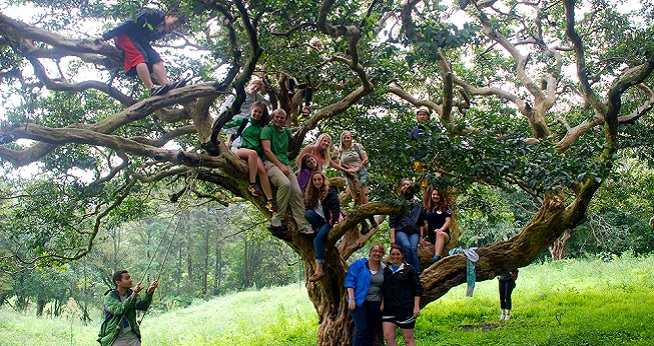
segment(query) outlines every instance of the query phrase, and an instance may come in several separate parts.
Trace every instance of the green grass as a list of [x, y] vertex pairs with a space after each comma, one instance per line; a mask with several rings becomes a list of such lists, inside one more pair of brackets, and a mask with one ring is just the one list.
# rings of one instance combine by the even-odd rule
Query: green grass
[[[416, 338], [419, 345], [653, 345], [654, 317], [651, 311], [654, 304], [654, 256], [639, 258], [624, 256], [609, 262], [595, 260], [565, 261], [533, 265], [522, 269], [513, 296], [512, 318], [508, 321], [499, 321], [499, 305], [496, 280], [478, 283], [473, 297], [465, 297], [465, 285], [455, 288], [444, 297], [424, 308], [416, 326]], [[148, 313], [142, 323], [143, 345], [311, 345], [316, 343], [317, 317], [302, 285], [295, 284], [289, 286], [235, 294], [199, 303], [191, 307], [161, 314]], [[98, 312], [93, 325], [85, 326], [78, 322], [60, 319], [38, 318], [4, 309], [0, 311], [0, 345], [94, 345], [100, 319]]]

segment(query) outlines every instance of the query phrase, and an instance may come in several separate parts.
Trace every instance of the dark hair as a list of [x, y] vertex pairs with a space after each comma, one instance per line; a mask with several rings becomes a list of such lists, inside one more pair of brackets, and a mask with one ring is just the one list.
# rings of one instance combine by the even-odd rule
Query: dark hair
[[[430, 212], [439, 211], [444, 212], [449, 205], [449, 202], [444, 194], [442, 194], [440, 190], [431, 187], [426, 190], [427, 198], [425, 207], [426, 211]], [[438, 204], [435, 204], [432, 200], [432, 192], [437, 191], [441, 198]]]
[[119, 270], [114, 273], [112, 277], [112, 282], [116, 287], [116, 281], [122, 281], [122, 274], [125, 274], [129, 272], [126, 270]]
[[401, 246], [397, 244], [392, 244], [389, 251], [389, 256], [391, 251], [392, 252], [393, 249], [395, 249], [399, 250], [403, 257], [403, 262], [404, 260], [404, 254], [403, 250]]
[[165, 13], [166, 16], [176, 17], [180, 25], [184, 25], [186, 22], [186, 18], [183, 17], [181, 12], [179, 10], [173, 9], [175, 10], [171, 10]]
[[262, 108], [263, 113], [261, 117], [262, 126], [266, 126], [270, 121], [271, 117], [269, 113], [269, 111], [265, 103], [261, 101], [255, 101], [250, 107], [249, 111], [251, 112], [254, 107], [258, 107]]
[[[305, 170], [303, 169], [308, 168], [307, 165], [309, 159], [313, 157], [314, 158], [316, 158], [316, 163], [317, 163], [317, 159], [314, 154], [308, 153], [303, 155], [301, 160], [300, 167], [300, 171]], [[311, 170], [312, 172], [318, 169], [318, 165], [316, 164], [316, 166]]]

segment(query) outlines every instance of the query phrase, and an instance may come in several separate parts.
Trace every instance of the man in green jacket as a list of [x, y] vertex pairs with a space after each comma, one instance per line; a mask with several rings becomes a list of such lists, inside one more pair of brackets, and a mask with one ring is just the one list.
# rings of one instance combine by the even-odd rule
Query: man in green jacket
[[151, 303], [153, 294], [158, 285], [157, 279], [149, 286], [144, 297], [137, 296], [143, 288], [140, 283], [132, 290], [132, 280], [130, 275], [127, 270], [116, 271], [112, 277], [115, 287], [106, 294], [104, 300], [104, 318], [99, 335], [98, 342], [103, 346], [141, 346], [140, 342], [141, 336], [138, 324], [136, 320], [136, 310], [147, 310]]

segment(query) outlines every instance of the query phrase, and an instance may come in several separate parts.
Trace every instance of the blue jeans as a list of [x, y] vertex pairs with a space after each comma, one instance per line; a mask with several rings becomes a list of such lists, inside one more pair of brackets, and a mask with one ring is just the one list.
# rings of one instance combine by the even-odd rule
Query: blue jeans
[[374, 333], [376, 328], [381, 325], [381, 313], [380, 308], [381, 302], [364, 301], [363, 305], [361, 307], [357, 306], [355, 310], [350, 312], [352, 318], [356, 329], [353, 339], [353, 342], [352, 346], [372, 346], [374, 341]]
[[315, 251], [316, 263], [325, 263], [325, 245], [327, 237], [331, 227], [327, 221], [321, 216], [313, 210], [307, 210], [305, 213], [305, 217], [306, 219], [317, 233], [314, 239], [314, 247]]
[[412, 266], [419, 272], [420, 270], [419, 266], [418, 251], [418, 247], [420, 239], [420, 235], [418, 233], [408, 234], [400, 231], [396, 231], [395, 236], [395, 240], [398, 245], [402, 247], [404, 254], [404, 260]]

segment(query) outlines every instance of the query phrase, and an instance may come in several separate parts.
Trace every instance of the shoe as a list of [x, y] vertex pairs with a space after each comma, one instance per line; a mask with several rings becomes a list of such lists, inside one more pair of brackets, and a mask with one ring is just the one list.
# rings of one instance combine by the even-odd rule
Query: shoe
[[504, 320], [509, 320], [510, 318], [510, 314], [506, 314], [504, 318]]
[[278, 208], [277, 204], [275, 199], [271, 199], [273, 200], [268, 200], [266, 204], [266, 208], [271, 212], [277, 212]]
[[255, 196], [259, 196], [263, 195], [263, 192], [260, 187], [257, 183], [250, 183], [250, 185], [248, 188], [249, 192], [253, 195]]
[[443, 257], [439, 255], [435, 255], [433, 258], [433, 261], [434, 263], [442, 259]]
[[174, 82], [173, 82], [166, 84], [170, 86], [170, 90], [171, 90], [183, 87], [188, 83], [188, 79], [185, 78]]
[[362, 235], [364, 235], [370, 232], [370, 228], [365, 220], [364, 219], [361, 223], [361, 231], [360, 231]]
[[501, 314], [499, 318], [501, 320], [505, 320], [506, 315], [505, 314]]
[[150, 96], [156, 96], [164, 94], [170, 90], [170, 86], [171, 85], [167, 84], [163, 86], [155, 85], [150, 89]]
[[373, 230], [377, 228], [379, 226], [374, 217], [374, 216], [370, 217], [368, 219], [370, 222], [370, 226], [371, 230]]
[[276, 228], [282, 227], [282, 221], [277, 219], [272, 219], [270, 225], [271, 227]]
[[305, 106], [302, 111], [302, 114], [304, 117], [308, 117], [310, 114], [310, 110], [308, 106]]
[[307, 225], [304, 229], [300, 230], [300, 233], [303, 234], [307, 235], [311, 235], [316, 233], [310, 225], [308, 227]]
[[319, 274], [315, 273], [314, 274], [310, 276], [309, 281], [311, 282], [315, 282], [322, 278], [325, 275], [324, 272]]

